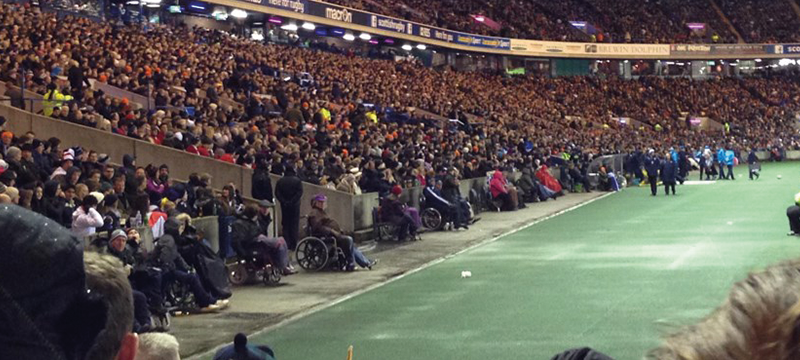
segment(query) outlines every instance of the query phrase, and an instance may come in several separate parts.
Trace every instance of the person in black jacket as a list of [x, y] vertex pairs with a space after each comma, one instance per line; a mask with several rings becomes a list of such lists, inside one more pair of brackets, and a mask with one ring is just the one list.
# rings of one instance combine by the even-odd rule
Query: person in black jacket
[[302, 182], [297, 176], [294, 168], [290, 165], [286, 169], [284, 176], [276, 183], [275, 196], [280, 203], [281, 207], [282, 223], [281, 221], [283, 235], [289, 249], [294, 251], [299, 240], [299, 231], [300, 209], [303, 192]]
[[60, 185], [57, 181], [51, 180], [44, 184], [44, 191], [42, 202], [43, 200], [44, 215], [65, 227], [71, 226], [72, 219], [70, 214], [69, 218], [65, 217], [65, 210], [66, 202]]
[[255, 200], [266, 200], [272, 202], [274, 198], [273, 195], [273, 190], [271, 182], [269, 164], [266, 157], [260, 156], [259, 155], [252, 179], [252, 195]]
[[669, 196], [670, 188], [674, 196], [675, 194], [675, 187], [677, 179], [678, 174], [677, 173], [678, 169], [677, 165], [670, 155], [670, 153], [666, 153], [665, 159], [661, 163], [660, 168], [660, 172], [661, 180], [665, 187], [665, 195]]
[[761, 167], [759, 163], [759, 160], [756, 154], [756, 149], [753, 147], [748, 155], [749, 179], [753, 180], [755, 176], [756, 181], [760, 177], [760, 173]]
[[271, 263], [279, 269], [286, 275], [297, 273], [289, 268], [289, 262], [288, 249], [286, 243], [283, 238], [270, 238], [266, 236], [258, 222], [259, 214], [259, 209], [253, 205], [248, 205], [244, 210], [242, 214], [238, 215], [232, 226], [231, 240], [233, 247], [237, 254], [246, 254], [255, 248], [263, 257], [263, 263]]
[[647, 171], [648, 181], [650, 185], [652, 197], [657, 195], [657, 189], [658, 173], [661, 166], [660, 161], [656, 154], [654, 149], [650, 149], [647, 156], [645, 157], [644, 164], [645, 170]]
[[158, 267], [163, 271], [162, 280], [166, 285], [173, 281], [177, 281], [189, 286], [201, 311], [206, 312], [216, 311], [227, 305], [227, 300], [217, 300], [203, 288], [202, 284], [197, 275], [189, 272], [190, 268], [184, 259], [180, 254], [176, 242], [176, 238], [180, 236], [180, 224], [174, 219], [170, 219], [165, 223], [164, 228], [165, 233], [157, 242], [151, 260], [154, 266]]

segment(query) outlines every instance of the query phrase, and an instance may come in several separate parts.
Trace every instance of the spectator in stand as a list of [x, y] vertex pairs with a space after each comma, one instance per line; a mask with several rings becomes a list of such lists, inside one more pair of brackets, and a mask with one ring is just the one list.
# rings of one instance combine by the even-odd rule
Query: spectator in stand
[[300, 209], [301, 201], [303, 193], [303, 188], [301, 180], [297, 177], [294, 167], [290, 165], [285, 168], [284, 176], [276, 183], [275, 196], [279, 202], [281, 207], [283, 236], [286, 241], [290, 251], [294, 251], [299, 240], [299, 231]]
[[95, 233], [95, 228], [102, 227], [104, 223], [102, 215], [96, 210], [96, 208], [99, 202], [97, 197], [93, 195], [88, 195], [83, 198], [80, 206], [75, 211], [72, 216], [72, 230], [75, 235], [80, 238], [84, 238]]

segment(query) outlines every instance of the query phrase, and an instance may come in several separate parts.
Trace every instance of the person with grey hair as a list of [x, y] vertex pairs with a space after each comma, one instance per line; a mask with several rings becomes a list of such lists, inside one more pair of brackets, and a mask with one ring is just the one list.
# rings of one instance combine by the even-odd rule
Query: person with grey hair
[[147, 333], [139, 335], [139, 345], [135, 360], [180, 360], [179, 348], [179, 344], [176, 338], [170, 334], [160, 333]]

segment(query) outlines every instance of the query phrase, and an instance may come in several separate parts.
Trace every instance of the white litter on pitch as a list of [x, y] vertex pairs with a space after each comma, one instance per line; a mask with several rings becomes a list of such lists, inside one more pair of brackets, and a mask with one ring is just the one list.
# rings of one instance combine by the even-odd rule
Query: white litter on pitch
[[472, 275], [471, 271], [462, 271], [461, 273], [461, 277], [464, 278], [470, 278]]

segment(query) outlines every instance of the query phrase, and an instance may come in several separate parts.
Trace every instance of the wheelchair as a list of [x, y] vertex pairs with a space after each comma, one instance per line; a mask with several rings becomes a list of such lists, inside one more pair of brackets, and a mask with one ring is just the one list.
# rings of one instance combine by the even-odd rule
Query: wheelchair
[[164, 304], [168, 314], [175, 316], [177, 316], [199, 312], [199, 308], [192, 292], [188, 285], [183, 284], [179, 281], [175, 280], [164, 287], [163, 295], [164, 297]]
[[450, 214], [444, 214], [434, 207], [427, 206], [427, 200], [423, 194], [420, 198], [420, 202], [422, 210], [420, 214], [420, 219], [424, 228], [431, 231], [436, 231], [444, 229], [452, 228], [453, 224], [453, 221]]
[[373, 228], [373, 232], [377, 237], [379, 241], [397, 241], [398, 228], [395, 224], [388, 222], [382, 221], [380, 214], [380, 207], [375, 207], [372, 211]]
[[250, 283], [259, 279], [266, 285], [271, 286], [275, 286], [279, 284], [282, 278], [282, 271], [273, 265], [273, 261], [269, 261], [265, 262], [262, 253], [256, 249], [247, 249], [245, 254], [237, 254], [233, 261], [226, 264], [228, 271], [229, 282], [236, 287]]
[[346, 268], [347, 264], [346, 258], [343, 251], [337, 245], [337, 238], [332, 236], [323, 237], [307, 236], [298, 243], [295, 258], [302, 269], [315, 272], [330, 268], [336, 270], [342, 270]]
[[[304, 237], [297, 245], [295, 255], [295, 259], [300, 267], [308, 271], [317, 272], [329, 268], [336, 270], [342, 270], [346, 268], [348, 264], [343, 251], [337, 245], [337, 238], [333, 236], [318, 237], [311, 235]], [[306, 234], [312, 234], [310, 224], [306, 224]]]

